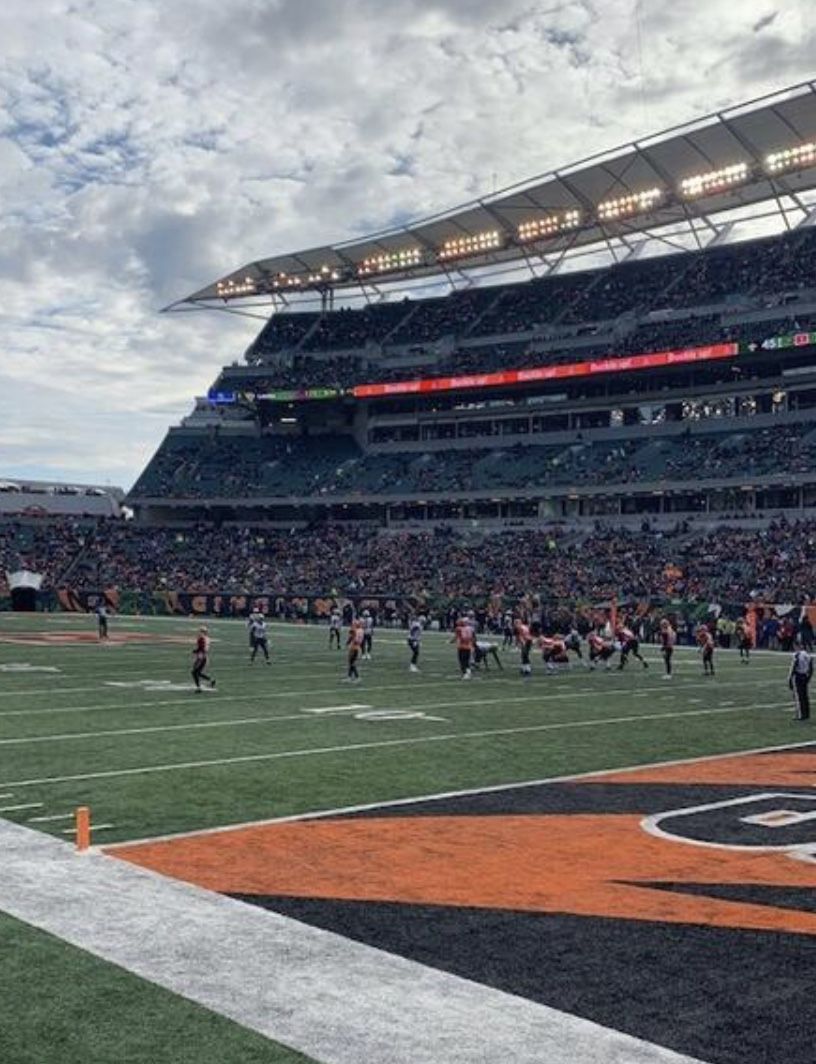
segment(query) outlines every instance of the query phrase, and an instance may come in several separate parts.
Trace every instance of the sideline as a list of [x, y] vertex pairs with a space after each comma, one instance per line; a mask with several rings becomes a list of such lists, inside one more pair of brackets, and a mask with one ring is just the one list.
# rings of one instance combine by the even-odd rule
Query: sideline
[[104, 845], [105, 852], [140, 844], [224, 833], [276, 823], [285, 823], [349, 815], [428, 802], [432, 802], [535, 787], [544, 785], [588, 780], [613, 773], [635, 773], [643, 770], [694, 764], [764, 753], [770, 753], [816, 745], [816, 740], [810, 740], [676, 759], [660, 761], [647, 761], [623, 767], [612, 766], [585, 772], [426, 794], [287, 815], [208, 828], [138, 838]]
[[486, 1061], [535, 1064], [701, 1064], [688, 1057], [575, 1016], [466, 980], [308, 925], [157, 874], [97, 852], [78, 856], [69, 844], [0, 819], [0, 848], [3, 854], [0, 906], [6, 913], [325, 1064], [482, 1064]]

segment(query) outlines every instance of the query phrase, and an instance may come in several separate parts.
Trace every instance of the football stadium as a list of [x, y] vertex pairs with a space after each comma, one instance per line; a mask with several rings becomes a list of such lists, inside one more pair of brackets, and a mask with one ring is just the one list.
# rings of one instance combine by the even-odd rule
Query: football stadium
[[166, 435], [129, 491], [0, 474], [0, 705], [0, 1059], [6, 1064], [184, 1062], [296, 1064], [813, 1064], [816, 924], [816, 746], [808, 707], [816, 620], [816, 84], [808, 82], [691, 121], [436, 214], [358, 239], [251, 260], [165, 308], [167, 316], [230, 314], [257, 320], [257, 332]]

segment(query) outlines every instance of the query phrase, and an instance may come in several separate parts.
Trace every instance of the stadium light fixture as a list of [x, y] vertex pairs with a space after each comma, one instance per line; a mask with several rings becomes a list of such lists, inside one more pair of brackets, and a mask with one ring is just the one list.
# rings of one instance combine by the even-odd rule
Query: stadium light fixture
[[679, 193], [686, 198], [693, 198], [721, 192], [744, 182], [750, 177], [750, 168], [748, 163], [740, 162], [718, 169], [690, 176], [682, 180], [679, 185]]
[[256, 291], [256, 284], [252, 277], [247, 276], [242, 280], [238, 280], [231, 278], [216, 283], [216, 292], [218, 296], [226, 298], [248, 294], [254, 294]]
[[408, 247], [372, 256], [365, 259], [357, 266], [357, 276], [366, 276], [408, 269], [421, 265], [423, 256], [422, 250], [417, 247]]
[[437, 252], [437, 260], [444, 261], [478, 255], [501, 247], [503, 242], [502, 237], [499, 230], [489, 230], [468, 236], [451, 239], [445, 242]]
[[305, 275], [291, 274], [282, 271], [272, 277], [269, 284], [274, 290], [300, 288], [304, 286], [323, 285], [331, 281], [337, 281], [341, 279], [341, 273], [327, 265], [323, 265], [316, 271]]
[[656, 186], [630, 194], [602, 201], [597, 207], [597, 214], [600, 221], [610, 221], [636, 214], [646, 213], [653, 209], [662, 199], [664, 195], [664, 190]]
[[785, 149], [769, 154], [765, 160], [765, 166], [767, 171], [772, 174], [788, 170], [801, 169], [816, 165], [816, 142], [805, 142], [794, 147]]
[[525, 242], [531, 241], [554, 235], [562, 231], [575, 228], [581, 224], [581, 212], [577, 210], [568, 210], [563, 212], [537, 217], [520, 224], [517, 229], [518, 240]]

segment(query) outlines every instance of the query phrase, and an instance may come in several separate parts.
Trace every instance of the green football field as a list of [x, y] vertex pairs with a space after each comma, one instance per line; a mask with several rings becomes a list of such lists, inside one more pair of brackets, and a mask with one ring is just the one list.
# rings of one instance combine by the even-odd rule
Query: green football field
[[[198, 620], [112, 618], [110, 643], [96, 643], [94, 619], [69, 615], [27, 616], [0, 614], [0, 816], [71, 842], [75, 807], [90, 805], [98, 845], [187, 831], [612, 768], [800, 742], [810, 737], [792, 719], [786, 657], [760, 653], [745, 667], [733, 652], [718, 653], [716, 678], [705, 678], [695, 652], [679, 650], [673, 680], [665, 682], [657, 649], [647, 648], [649, 671], [633, 660], [624, 672], [587, 672], [578, 665], [559, 675], [546, 675], [538, 662], [529, 682], [519, 676], [517, 654], [503, 654], [505, 669], [460, 680], [453, 647], [437, 632], [424, 637], [420, 674], [409, 673], [404, 633], [384, 630], [375, 633], [374, 660], [362, 663], [360, 683], [345, 683], [344, 651], [330, 650], [325, 629], [272, 626], [272, 665], [248, 664], [247, 628], [237, 621], [211, 621], [213, 691], [194, 696], [188, 670]], [[0, 976], [15, 1023], [0, 1035], [3, 1062], [109, 1060], [110, 1038], [122, 1043], [117, 1060], [185, 1060], [145, 1046], [145, 1026], [134, 1015], [152, 1009], [183, 1043], [190, 1059], [292, 1062], [304, 1059], [16, 921], [2, 918]], [[105, 1009], [101, 1026], [73, 999], [71, 973]], [[74, 1012], [86, 1021], [67, 1023]]]
[[578, 666], [553, 677], [539, 667], [530, 681], [520, 679], [516, 654], [504, 653], [505, 669], [460, 680], [453, 648], [443, 634], [427, 633], [423, 644], [420, 674], [410, 674], [404, 635], [399, 631], [377, 631], [373, 661], [361, 663], [361, 682], [345, 683], [344, 651], [330, 650], [324, 629], [287, 626], [272, 627], [272, 665], [248, 664], [247, 633], [242, 622], [213, 621], [211, 667], [218, 689], [194, 696], [188, 671], [197, 620], [114, 618], [109, 644], [76, 642], [75, 637], [94, 634], [92, 619], [67, 615], [30, 617], [0, 614], [0, 816], [69, 838], [75, 806], [90, 805], [99, 844], [309, 812], [588, 771], [797, 741], [783, 656], [759, 655], [745, 668], [733, 652], [718, 654], [716, 678], [704, 678], [696, 653], [680, 650], [673, 680], [665, 683], [656, 648], [647, 648], [648, 672], [633, 659], [624, 672], [587, 672]]

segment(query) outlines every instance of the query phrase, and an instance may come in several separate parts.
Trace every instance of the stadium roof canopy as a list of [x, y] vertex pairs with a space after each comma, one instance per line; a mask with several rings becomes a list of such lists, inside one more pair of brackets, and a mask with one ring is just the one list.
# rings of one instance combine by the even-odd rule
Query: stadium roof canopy
[[636, 253], [645, 236], [664, 242], [679, 251], [723, 240], [729, 215], [765, 204], [787, 228], [816, 219], [816, 205], [807, 193], [816, 188], [816, 80], [724, 110], [515, 185], [440, 214], [354, 240], [279, 255], [249, 263], [165, 309], [172, 310], [215, 308], [236, 310], [263, 302], [302, 304], [312, 298], [330, 306], [336, 292], [355, 289], [369, 300], [387, 298], [387, 293], [420, 280], [467, 284], [475, 277], [524, 265], [532, 277], [558, 269], [567, 256], [581, 248], [606, 246], [616, 259]]

